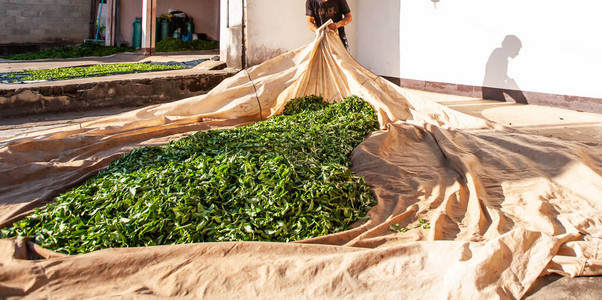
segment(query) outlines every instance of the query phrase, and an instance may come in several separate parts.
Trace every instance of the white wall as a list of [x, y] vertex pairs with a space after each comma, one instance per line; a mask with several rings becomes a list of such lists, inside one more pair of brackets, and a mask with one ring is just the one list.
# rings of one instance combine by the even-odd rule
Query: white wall
[[359, 62], [364, 66], [373, 72], [382, 76], [400, 77], [400, 0], [357, 0], [357, 12], [354, 17], [357, 28], [357, 57]]
[[305, 21], [305, 0], [250, 0], [247, 9], [248, 15], [248, 51], [247, 53], [250, 65], [254, 65], [306, 44], [310, 42], [314, 35], [307, 27]]
[[[602, 9], [602, 3], [598, 0], [581, 0], [577, 1], [553, 0], [440, 0], [436, 8], [430, 0], [399, 0], [399, 20], [395, 18], [395, 1], [377, 0], [358, 0], [357, 24], [361, 27], [358, 31], [358, 61], [377, 74], [411, 79], [481, 86], [485, 75], [485, 67], [493, 51], [500, 46], [506, 35], [515, 35], [522, 43], [522, 49], [516, 57], [508, 59], [508, 76], [514, 78], [520, 90], [557, 94], [602, 98], [602, 20], [599, 16]], [[396, 70], [396, 66], [395, 56], [399, 56], [399, 66]], [[391, 44], [399, 40], [399, 48]], [[379, 61], [378, 57], [386, 58]]]
[[[291, 50], [298, 48], [307, 44], [312, 41], [314, 37], [314, 33], [310, 31], [306, 23], [305, 8], [305, 4], [306, 0], [247, 0], [248, 38], [248, 49], [247, 56], [250, 65], [257, 64]], [[355, 29], [355, 21], [345, 27], [350, 46], [350, 52], [354, 55], [357, 51]], [[347, 0], [353, 15], [356, 8], [356, 0]]]
[[[300, 47], [309, 43], [313, 40], [314, 34], [307, 28], [305, 12], [305, 0], [247, 0], [247, 44], [247, 61], [249, 66], [257, 64], [286, 52]], [[226, 60], [231, 66], [236, 66], [236, 61], [241, 59], [231, 55], [237, 52], [240, 57], [240, 45], [233, 47], [233, 29], [227, 29], [224, 12], [229, 0], [221, 0], [222, 9], [221, 24], [221, 52], [222, 60]], [[346, 29], [352, 55], [357, 53], [356, 21], [353, 21]], [[356, 8], [356, 0], [347, 0], [354, 16]], [[233, 2], [237, 2], [241, 0], [230, 0], [230, 6]], [[238, 12], [230, 12], [235, 15]]]

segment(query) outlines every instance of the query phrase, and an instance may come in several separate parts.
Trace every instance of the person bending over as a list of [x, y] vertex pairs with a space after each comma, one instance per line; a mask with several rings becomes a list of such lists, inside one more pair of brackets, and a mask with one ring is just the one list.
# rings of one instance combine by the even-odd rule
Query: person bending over
[[349, 50], [348, 42], [346, 36], [344, 26], [348, 25], [352, 20], [351, 12], [348, 4], [346, 0], [306, 0], [306, 12], [308, 28], [314, 32], [331, 18], [334, 23], [329, 25], [329, 29], [333, 30], [337, 29], [340, 37], [347, 50]]

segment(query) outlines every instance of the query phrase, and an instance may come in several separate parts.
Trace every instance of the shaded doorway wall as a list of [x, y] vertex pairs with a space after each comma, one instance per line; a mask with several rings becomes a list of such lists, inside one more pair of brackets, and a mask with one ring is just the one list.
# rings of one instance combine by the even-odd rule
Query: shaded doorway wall
[[226, 62], [229, 67], [242, 69], [243, 42], [243, 30], [244, 4], [243, 0], [220, 0], [220, 60]]
[[[309, 43], [314, 39], [314, 33], [310, 31], [307, 25], [305, 13], [305, 0], [246, 0], [248, 21], [247, 32], [247, 60], [249, 66], [258, 64], [291, 50], [296, 49]], [[353, 56], [357, 51], [356, 42], [356, 22], [352, 22], [344, 28], [348, 37], [350, 51]], [[356, 11], [356, 0], [346, 0], [351, 10], [352, 16]]]
[[400, 49], [401, 45], [400, 40], [400, 10], [401, 4], [399, 0], [357, 0], [357, 13], [355, 17], [357, 29], [357, 60], [364, 66], [376, 74], [392, 79], [401, 77], [400, 67], [401, 60]]
[[[206, 33], [211, 39], [219, 40], [220, 36], [219, 30], [220, 16], [220, 0], [157, 0], [157, 16], [168, 13], [169, 9], [182, 11], [193, 18], [196, 33]], [[116, 41], [125, 41], [128, 45], [132, 46], [133, 30], [133, 24], [136, 17], [142, 17], [142, 0], [120, 0], [120, 11], [121, 24], [120, 28], [121, 34], [117, 37]]]
[[[305, 8], [305, 0], [221, 0], [221, 35], [220, 52], [221, 60], [226, 61], [229, 67], [241, 68], [243, 55], [248, 66], [256, 65], [281, 54], [305, 45], [311, 42], [314, 37], [314, 33], [310, 31], [306, 23]], [[356, 0], [347, 0], [354, 18], [353, 22], [345, 27], [350, 47], [350, 54], [357, 55], [357, 44], [355, 15], [357, 11]], [[243, 2], [245, 19], [244, 26], [244, 39], [243, 36], [243, 25], [241, 20], [243, 16]]]

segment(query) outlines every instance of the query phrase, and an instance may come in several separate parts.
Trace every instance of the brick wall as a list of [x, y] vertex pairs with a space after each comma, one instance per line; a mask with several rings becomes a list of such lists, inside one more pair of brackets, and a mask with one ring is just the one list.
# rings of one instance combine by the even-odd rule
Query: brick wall
[[64, 42], [80, 42], [89, 37], [91, 16], [91, 7], [92, 5], [90, 0], [0, 0], [0, 45], [13, 44], [36, 44]]

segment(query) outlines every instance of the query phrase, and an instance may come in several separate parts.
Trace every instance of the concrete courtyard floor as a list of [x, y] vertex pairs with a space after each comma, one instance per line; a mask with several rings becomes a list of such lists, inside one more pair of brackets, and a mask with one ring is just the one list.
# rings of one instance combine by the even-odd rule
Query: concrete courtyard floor
[[180, 52], [158, 53], [152, 56], [146, 56], [141, 52], [126, 52], [104, 57], [88, 57], [78, 58], [56, 59], [47, 59], [28, 61], [24, 61], [6, 60], [0, 59], [0, 73], [15, 72], [22, 71], [26, 69], [33, 70], [69, 67], [84, 66], [100, 64], [130, 63], [145, 62], [151, 61], [154, 62], [161, 62], [176, 61], [181, 62], [204, 58], [209, 59], [219, 55], [219, 50], [207, 50], [203, 51], [190, 51]]
[[[519, 104], [429, 92], [417, 90], [407, 90], [424, 99], [434, 101], [466, 114], [482, 118], [523, 131], [534, 134], [580, 142], [592, 145], [602, 145], [602, 114], [583, 112], [551, 107]], [[5, 140], [14, 136], [44, 129], [57, 128], [63, 126], [81, 123], [139, 108], [140, 107], [129, 107], [124, 108], [107, 108], [90, 111], [57, 113], [18, 117], [4, 118], [0, 120], [0, 140]]]
[[[193, 62], [198, 65], [191, 68], [184, 69], [134, 73], [51, 81], [39, 81], [23, 83], [0, 83], [0, 117], [5, 125], [19, 124], [49, 118], [54, 120], [70, 116], [56, 112], [91, 111], [95, 114], [115, 114], [117, 108], [148, 105], [169, 102], [206, 93], [226, 78], [234, 74], [238, 71], [227, 67], [224, 63], [219, 61], [219, 50], [209, 50], [205, 51], [197, 51], [162, 53], [149, 57], [136, 53], [122, 53], [107, 57], [91, 57], [67, 59], [51, 59], [31, 61], [18, 61], [0, 60], [0, 73], [12, 72], [25, 70], [105, 64], [141, 62]], [[35, 116], [32, 118], [19, 118], [19, 116]], [[199, 60], [206, 60], [199, 64]], [[39, 125], [51, 125], [46, 123]]]
[[[602, 114], [575, 111], [551, 107], [517, 104], [415, 90], [408, 90], [420, 97], [434, 101], [466, 114], [486, 119], [533, 134], [580, 142], [594, 146], [602, 146]], [[110, 108], [91, 111], [57, 113], [0, 119], [0, 141], [6, 141], [18, 136], [25, 136], [29, 133], [40, 130], [53, 128], [59, 131], [61, 126], [68, 126], [139, 108], [132, 107], [128, 108]], [[210, 58], [218, 54], [214, 50], [203, 53], [181, 53], [159, 54], [150, 58], [136, 53], [125, 53], [109, 57], [60, 60], [49, 60], [29, 62], [0, 61], [0, 73], [4, 72], [19, 71], [24, 69], [49, 68], [107, 63], [154, 61], [185, 61], [197, 59], [200, 55], [205, 58]], [[567, 278], [554, 275], [539, 278], [529, 292], [526, 299], [602, 299], [602, 276], [594, 277]]]
[[577, 141], [589, 144], [602, 146], [602, 114], [583, 112], [559, 108], [544, 106], [520, 104], [460, 96], [436, 93], [416, 90], [409, 90], [415, 95], [441, 104], [463, 113], [488, 120], [532, 134], [559, 138], [565, 140]]

